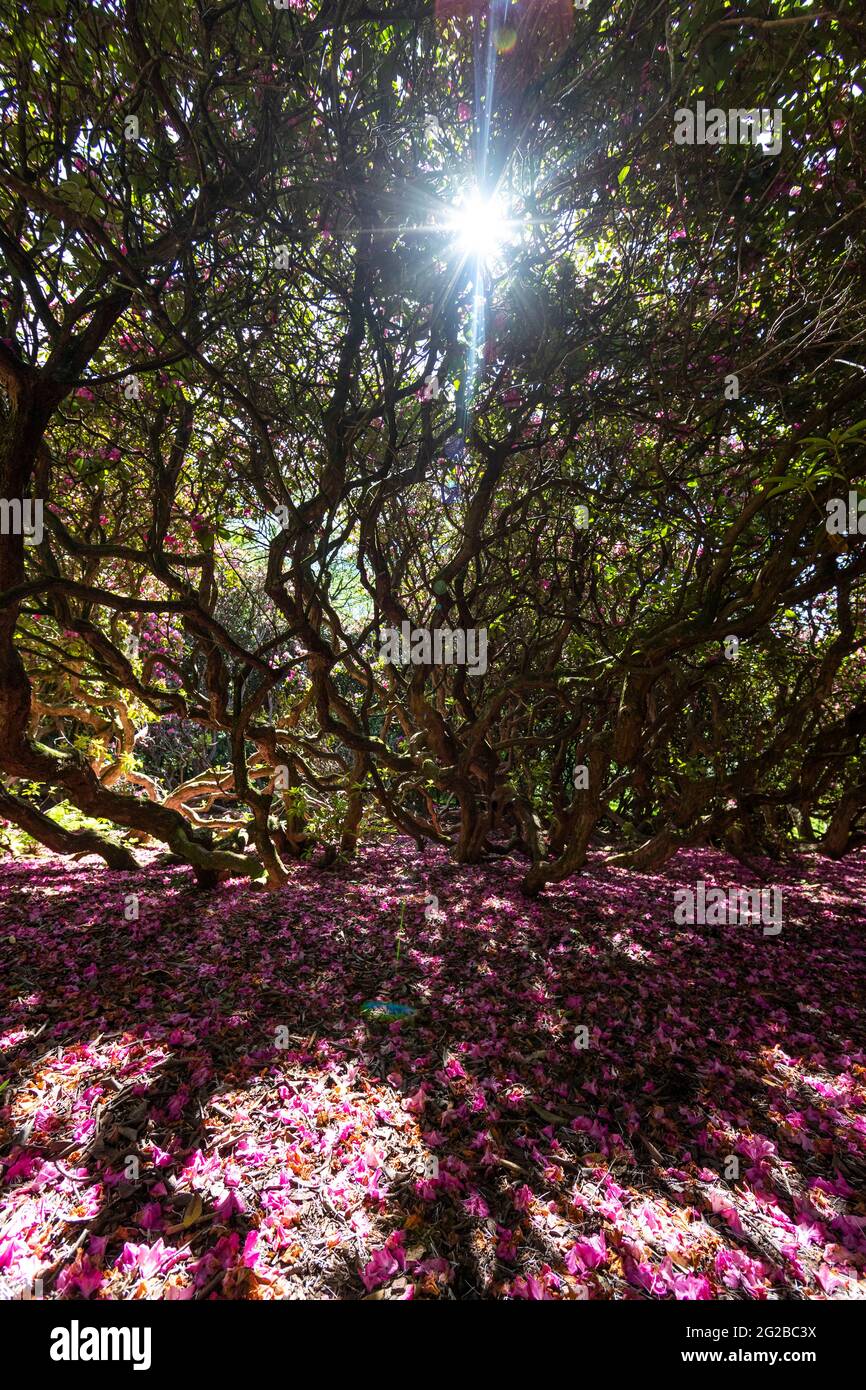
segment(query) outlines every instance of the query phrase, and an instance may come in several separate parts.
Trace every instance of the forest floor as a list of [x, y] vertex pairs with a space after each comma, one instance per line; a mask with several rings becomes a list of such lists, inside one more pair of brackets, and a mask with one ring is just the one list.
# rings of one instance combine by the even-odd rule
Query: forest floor
[[[194, 890], [189, 871], [145, 862], [139, 874], [110, 873], [90, 858], [77, 864], [50, 857], [0, 863], [0, 1292], [11, 1298], [40, 1278], [44, 1298], [404, 1298], [655, 1299], [866, 1298], [866, 856], [762, 866], [784, 897], [783, 931], [766, 936], [761, 926], [674, 926], [675, 887], [757, 883], [739, 863], [714, 852], [682, 852], [657, 875], [609, 869], [597, 853], [588, 871], [530, 903], [518, 892], [523, 866], [511, 858], [471, 869], [403, 840], [365, 849], [349, 871], [325, 872], [299, 864], [288, 887], [272, 896], [235, 880], [208, 894]], [[361, 1013], [371, 999], [409, 1007], [391, 1024]]]

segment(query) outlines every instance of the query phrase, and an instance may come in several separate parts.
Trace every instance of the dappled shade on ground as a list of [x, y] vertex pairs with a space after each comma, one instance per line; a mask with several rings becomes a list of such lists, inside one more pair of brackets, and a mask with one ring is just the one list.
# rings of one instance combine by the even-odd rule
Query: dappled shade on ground
[[[765, 937], [760, 925], [714, 928], [673, 925], [674, 888], [702, 880], [725, 887], [747, 883], [741, 864], [711, 851], [682, 852], [655, 876], [607, 868], [595, 854], [589, 870], [531, 903], [520, 895], [517, 860], [460, 869], [441, 851], [399, 842], [364, 849], [350, 879], [300, 864], [277, 895], [233, 881], [210, 895], [192, 890], [188, 870], [151, 866], [133, 875], [47, 857], [0, 866], [1, 1112], [0, 1276], [8, 1291], [41, 1276], [46, 1297], [192, 1298], [354, 1297], [683, 1298], [864, 1297], [866, 1251], [866, 1022], [863, 1007], [866, 856], [766, 866], [785, 903], [782, 933]], [[374, 998], [412, 1006], [416, 1014], [391, 1025], [363, 1019], [362, 1004]], [[125, 921], [126, 894], [139, 895], [139, 920]]]

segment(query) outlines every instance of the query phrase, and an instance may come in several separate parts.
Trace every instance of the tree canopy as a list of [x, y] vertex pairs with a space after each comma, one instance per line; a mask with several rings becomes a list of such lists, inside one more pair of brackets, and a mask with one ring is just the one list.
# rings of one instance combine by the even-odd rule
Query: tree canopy
[[[0, 497], [44, 504], [42, 533], [0, 538], [0, 813], [62, 854], [96, 850], [115, 868], [135, 867], [134, 846], [149, 836], [192, 867], [204, 885], [237, 873], [279, 887], [294, 857], [350, 860], [361, 836], [402, 831], [471, 863], [509, 847], [525, 854], [527, 894], [579, 871], [593, 840], [612, 841], [617, 862], [655, 868], [683, 844], [778, 853], [806, 838], [836, 857], [866, 841], [864, 542], [858, 523], [866, 434], [863, 19], [857, 4], [666, 4], [352, 0], [232, 0], [176, 6], [164, 0], [38, 0], [26, 7], [5, 2], [0, 61]], [[776, 153], [756, 141], [677, 144], [675, 111], [704, 107], [780, 113], [782, 140]], [[486, 669], [383, 656], [383, 632], [483, 632]], [[854, 525], [827, 524], [837, 502]]]

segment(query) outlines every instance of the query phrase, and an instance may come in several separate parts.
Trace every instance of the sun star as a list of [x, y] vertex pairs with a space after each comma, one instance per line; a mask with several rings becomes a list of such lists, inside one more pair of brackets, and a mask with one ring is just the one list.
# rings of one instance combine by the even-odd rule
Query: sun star
[[476, 189], [455, 210], [449, 226], [455, 233], [459, 250], [466, 257], [485, 262], [497, 254], [508, 237], [510, 227], [501, 199], [495, 196], [486, 197]]

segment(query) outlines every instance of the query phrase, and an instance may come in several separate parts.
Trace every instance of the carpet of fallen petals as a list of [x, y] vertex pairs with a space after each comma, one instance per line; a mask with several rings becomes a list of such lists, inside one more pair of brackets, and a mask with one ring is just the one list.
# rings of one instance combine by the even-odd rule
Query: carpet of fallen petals
[[[46, 1299], [481, 1299], [832, 1299], [866, 1297], [866, 855], [835, 864], [818, 858], [762, 867], [784, 895], [784, 928], [674, 926], [673, 890], [680, 885], [758, 883], [738, 862], [711, 851], [682, 852], [655, 876], [607, 868], [598, 854], [587, 872], [530, 903], [518, 891], [523, 866], [508, 858], [480, 867], [456, 867], [443, 852], [402, 841], [367, 848], [347, 871], [327, 872], [299, 864], [285, 890], [272, 895], [235, 880], [210, 893], [195, 890], [189, 872], [145, 856], [140, 874], [109, 873], [91, 858], [74, 864], [51, 856], [0, 864], [0, 1292], [8, 1299], [38, 1286]], [[362, 1015], [361, 1004], [374, 998], [412, 1007], [394, 1024]]]

